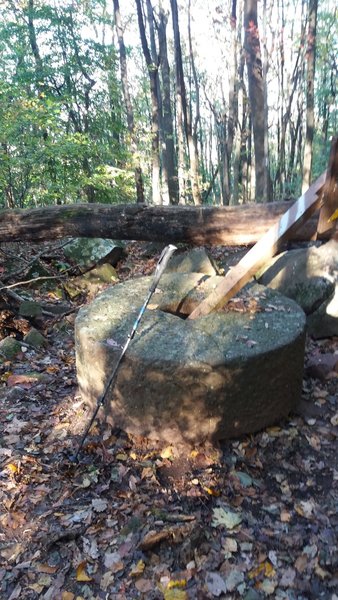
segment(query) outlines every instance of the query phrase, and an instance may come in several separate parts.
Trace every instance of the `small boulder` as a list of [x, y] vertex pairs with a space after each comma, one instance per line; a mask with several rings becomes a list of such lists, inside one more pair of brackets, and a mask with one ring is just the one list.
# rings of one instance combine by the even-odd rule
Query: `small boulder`
[[86, 269], [97, 264], [108, 263], [115, 266], [120, 259], [123, 253], [123, 245], [119, 242], [108, 239], [94, 238], [75, 238], [68, 243], [64, 248], [64, 253], [67, 258], [72, 260], [82, 267]]
[[105, 263], [82, 275], [72, 279], [65, 283], [64, 287], [71, 298], [74, 298], [83, 292], [89, 293], [92, 296], [96, 295], [102, 288], [102, 284], [110, 284], [115, 283], [119, 279], [116, 271], [112, 265], [107, 263]]
[[187, 273], [202, 273], [211, 276], [219, 275], [219, 269], [215, 263], [208, 255], [205, 248], [193, 248], [193, 249], [179, 254], [175, 254], [171, 259], [166, 269], [166, 272]]
[[20, 316], [27, 317], [37, 317], [42, 315], [42, 305], [34, 301], [26, 300], [20, 304], [19, 311]]
[[35, 279], [36, 277], [36, 282], [31, 282], [30, 287], [37, 288], [43, 285], [48, 287], [56, 285], [54, 281], [43, 279], [37, 279], [40, 277], [51, 277], [51, 272], [43, 266], [39, 260], [35, 260], [27, 273], [27, 279]]
[[24, 342], [31, 346], [35, 348], [38, 348], [47, 345], [48, 343], [47, 339], [37, 330], [33, 327], [24, 337]]
[[0, 356], [4, 358], [6, 360], [10, 360], [14, 358], [15, 358], [15, 356], [21, 352], [21, 343], [12, 337], [9, 336], [4, 338], [4, 339], [0, 341]]
[[278, 291], [297, 302], [303, 309], [307, 316], [308, 332], [316, 338], [330, 336], [338, 334], [338, 240], [334, 238], [320, 247], [303, 248], [283, 253], [274, 258], [257, 276], [260, 283]]
[[333, 295], [329, 299], [319, 306], [319, 307], [315, 312], [308, 316], [307, 323], [309, 334], [316, 339], [324, 338], [325, 337], [338, 336], [338, 282], [335, 287]]
[[307, 364], [306, 371], [309, 376], [317, 379], [324, 380], [332, 373], [336, 372], [338, 377], [338, 355], [333, 353], [327, 353], [321, 354], [311, 357]]

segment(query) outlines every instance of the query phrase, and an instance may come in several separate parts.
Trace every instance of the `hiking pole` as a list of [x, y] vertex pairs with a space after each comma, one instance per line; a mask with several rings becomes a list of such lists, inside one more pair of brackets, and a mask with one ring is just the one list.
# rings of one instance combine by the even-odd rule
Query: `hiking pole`
[[103, 406], [108, 392], [116, 377], [118, 369], [128, 347], [135, 334], [141, 319], [152, 296], [156, 289], [160, 279], [167, 265], [170, 258], [177, 248], [173, 245], [168, 245], [162, 252], [158, 261], [150, 288], [149, 288], [147, 296], [140, 310], [125, 344], [122, 349], [121, 353], [118, 358], [104, 389], [97, 402], [97, 405], [90, 421], [83, 435], [76, 453], [70, 460], [73, 462], [78, 462], [78, 457], [80, 452], [99, 411], [100, 407]]

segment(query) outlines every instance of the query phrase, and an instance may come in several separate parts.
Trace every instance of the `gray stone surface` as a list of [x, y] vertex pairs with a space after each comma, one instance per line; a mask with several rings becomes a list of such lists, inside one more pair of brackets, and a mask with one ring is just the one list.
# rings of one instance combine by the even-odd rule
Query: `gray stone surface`
[[42, 313], [42, 309], [43, 311], [41, 304], [37, 302], [28, 300], [24, 300], [20, 305], [19, 308], [19, 312], [20, 316], [27, 317], [31, 317], [31, 318], [40, 316]]
[[0, 361], [1, 363], [1, 358], [5, 360], [7, 359], [9, 360], [15, 357], [21, 350], [21, 343], [12, 337], [8, 336], [0, 341]]
[[[194, 321], [182, 319], [172, 313], [176, 311], [185, 316], [218, 282], [220, 278], [189, 274], [165, 274], [147, 310], [120, 366], [115, 384], [108, 394], [105, 410], [100, 410], [100, 416], [112, 424], [133, 433], [170, 442], [196, 442], [234, 437], [257, 430], [276, 422], [298, 404], [301, 391], [304, 355], [305, 315], [295, 302], [257, 284], [245, 289], [242, 301], [249, 307], [243, 313], [231, 310], [212, 314]], [[93, 410], [125, 342], [149, 288], [151, 278], [145, 277], [116, 285], [102, 293], [89, 305], [80, 310], [75, 325], [77, 372], [81, 393]]]
[[92, 296], [96, 295], [102, 288], [102, 284], [115, 282], [118, 280], [118, 276], [114, 267], [107, 263], [105, 263], [95, 268], [94, 268], [87, 272], [64, 283], [64, 287], [72, 299], [79, 295], [84, 291]]
[[47, 339], [37, 330], [33, 327], [24, 337], [24, 342], [25, 342], [31, 346], [37, 348], [47, 345], [48, 343]]
[[168, 264], [166, 271], [168, 273], [172, 272], [187, 273], [195, 272], [198, 273], [203, 273], [212, 276], [219, 274], [219, 271], [215, 263], [208, 255], [204, 247], [200, 248], [196, 248], [180, 253], [175, 253]]
[[64, 253], [66, 257], [73, 260], [78, 264], [85, 268], [90, 268], [90, 267], [104, 262], [109, 263], [115, 266], [118, 261], [121, 257], [123, 252], [123, 247], [121, 243], [112, 240], [97, 238], [75, 238], [68, 243], [64, 248]]
[[319, 247], [304, 248], [286, 252], [274, 258], [269, 264], [263, 274], [259, 273], [259, 282], [279, 291], [284, 295], [293, 299], [300, 305], [308, 316], [308, 332], [315, 337], [333, 336], [338, 334], [338, 239], [333, 239]]

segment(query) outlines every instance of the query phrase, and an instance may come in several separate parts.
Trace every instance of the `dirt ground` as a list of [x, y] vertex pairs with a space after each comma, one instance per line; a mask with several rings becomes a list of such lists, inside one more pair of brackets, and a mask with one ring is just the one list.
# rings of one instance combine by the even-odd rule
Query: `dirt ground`
[[[0, 598], [8, 600], [41, 598], [45, 600], [105, 599], [120, 600], [174, 600], [235, 599], [338, 600], [337, 434], [338, 430], [337, 370], [326, 358], [338, 355], [338, 338], [307, 342], [302, 398], [297, 413], [277, 425], [239, 440], [226, 441], [217, 447], [174, 448], [131, 437], [119, 431], [92, 429], [77, 464], [69, 461], [91, 416], [77, 393], [73, 330], [77, 309], [90, 298], [83, 292], [72, 298], [59, 296], [55, 289], [40, 287], [28, 290], [35, 300], [49, 306], [38, 317], [24, 318], [16, 313], [15, 299], [0, 293], [0, 339], [10, 334], [20, 340], [32, 324], [46, 337], [47, 345], [34, 349], [25, 343], [14, 359], [0, 362]], [[19, 269], [39, 253], [53, 276], [63, 261], [62, 249], [35, 245], [8, 245], [0, 251], [0, 277], [7, 285], [27, 279], [25, 269]], [[159, 253], [154, 249], [150, 257], [143, 244], [131, 244], [116, 269], [121, 279], [153, 273]], [[27, 293], [27, 284], [9, 289], [20, 295]], [[18, 270], [9, 276], [7, 265], [18, 260]], [[230, 249], [212, 249], [214, 257], [219, 258]], [[62, 307], [59, 315], [49, 309], [53, 306]], [[62, 286], [64, 279], [56, 279], [54, 288]]]

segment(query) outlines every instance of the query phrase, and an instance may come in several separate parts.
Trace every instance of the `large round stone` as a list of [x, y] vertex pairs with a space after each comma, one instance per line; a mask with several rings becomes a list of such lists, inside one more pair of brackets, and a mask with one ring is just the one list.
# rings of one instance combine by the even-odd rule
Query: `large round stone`
[[[119, 367], [116, 380], [109, 391], [100, 416], [112, 424], [132, 433], [170, 442], [197, 442], [235, 437], [256, 431], [281, 419], [295, 407], [301, 395], [305, 337], [305, 315], [296, 303], [265, 287], [257, 285], [249, 286], [223, 310], [192, 321], [184, 319], [221, 279], [191, 272], [191, 274], [167, 274], [162, 277], [160, 284]], [[151, 281], [149, 276], [116, 285], [102, 293], [89, 305], [81, 309], [76, 320], [76, 353], [78, 381], [83, 398], [94, 408], [127, 339], [140, 308], [145, 300]]]

